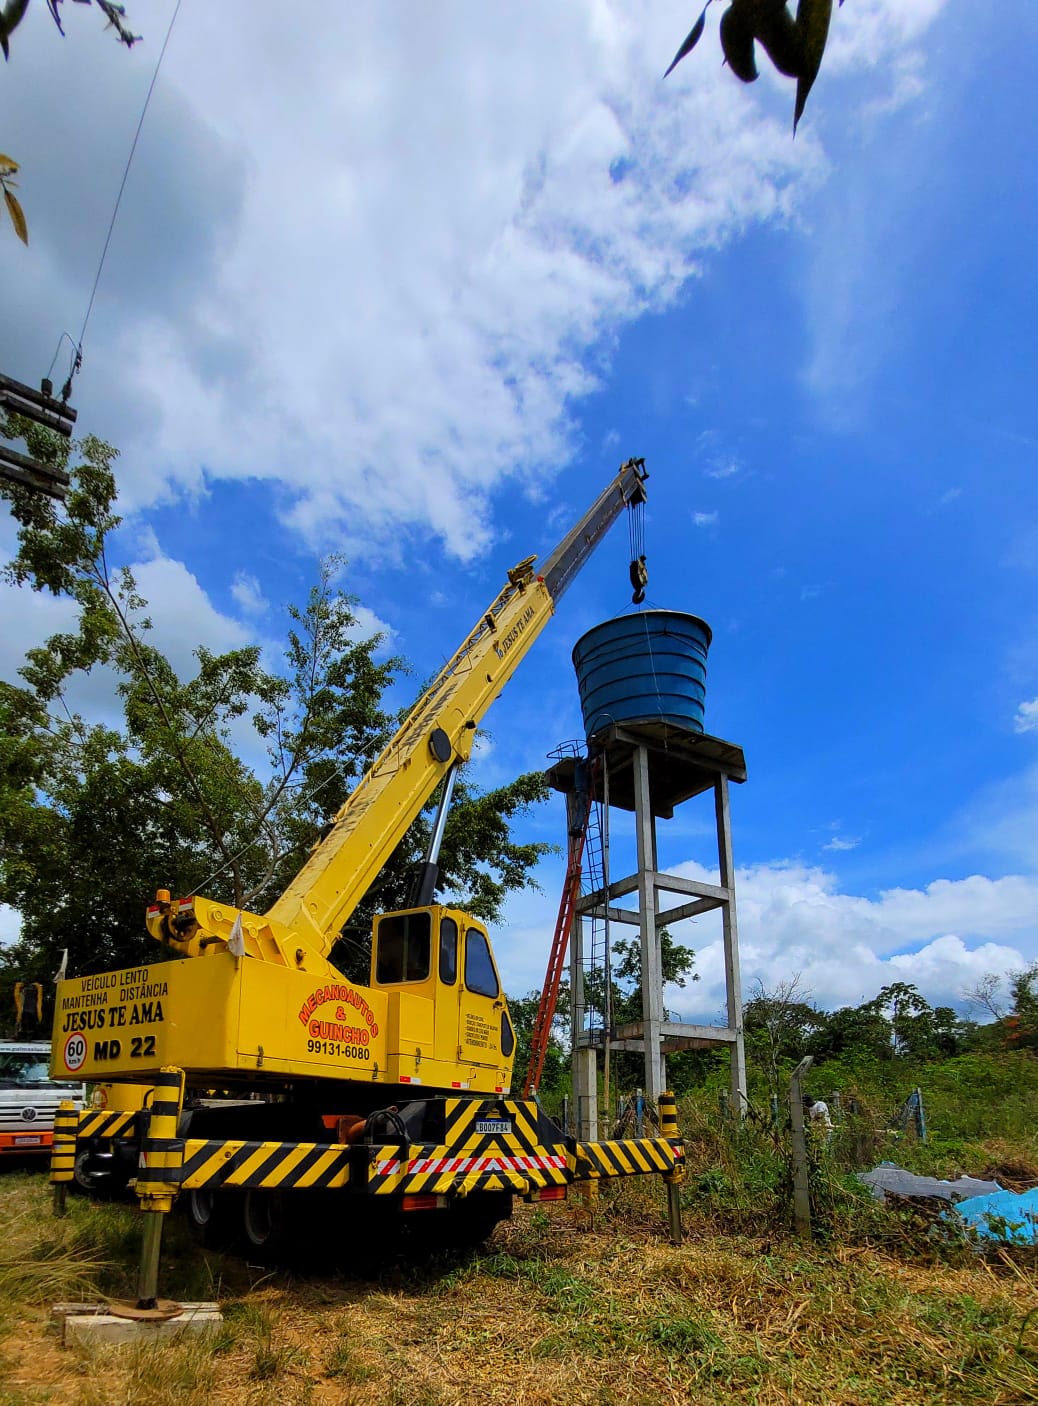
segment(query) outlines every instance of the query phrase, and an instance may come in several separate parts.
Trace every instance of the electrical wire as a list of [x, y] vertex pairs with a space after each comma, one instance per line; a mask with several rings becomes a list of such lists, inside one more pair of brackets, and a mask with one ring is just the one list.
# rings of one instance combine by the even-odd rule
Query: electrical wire
[[[83, 343], [97, 292], [132, 163], [152, 96], [175, 23], [181, 7], [182, 0], [177, 0], [140, 114], [136, 130], [125, 165], [93, 284], [77, 346], [77, 361], [81, 360]], [[78, 370], [78, 364], [73, 366]]]

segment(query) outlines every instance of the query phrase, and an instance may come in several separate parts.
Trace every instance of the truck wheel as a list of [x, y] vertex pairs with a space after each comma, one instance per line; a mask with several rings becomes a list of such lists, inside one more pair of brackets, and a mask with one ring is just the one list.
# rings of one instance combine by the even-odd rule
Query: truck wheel
[[286, 1215], [283, 1196], [277, 1191], [248, 1188], [245, 1193], [242, 1203], [241, 1225], [243, 1229], [246, 1253], [251, 1253], [262, 1259], [273, 1258], [284, 1247], [286, 1239], [285, 1229]]
[[234, 1208], [229, 1194], [206, 1187], [188, 1190], [185, 1199], [188, 1219], [197, 1237], [207, 1248], [218, 1250], [232, 1248], [238, 1226]]
[[490, 1237], [499, 1222], [510, 1218], [512, 1209], [512, 1198], [509, 1192], [478, 1192], [465, 1199], [457, 1202], [450, 1208], [445, 1217], [445, 1228], [451, 1248], [459, 1250], [470, 1250], [478, 1248]]
[[187, 1194], [187, 1213], [192, 1226], [203, 1238], [207, 1238], [219, 1218], [217, 1209], [216, 1194], [211, 1187], [190, 1189]]
[[99, 1194], [104, 1181], [89, 1170], [92, 1153], [85, 1148], [76, 1152], [74, 1164], [72, 1187], [80, 1193], [93, 1196]]

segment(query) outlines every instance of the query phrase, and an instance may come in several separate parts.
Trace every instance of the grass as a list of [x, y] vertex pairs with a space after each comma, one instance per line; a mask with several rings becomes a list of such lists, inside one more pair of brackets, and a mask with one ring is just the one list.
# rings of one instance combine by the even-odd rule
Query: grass
[[[519, 1209], [482, 1254], [418, 1266], [390, 1264], [374, 1284], [337, 1276], [263, 1271], [198, 1249], [176, 1216], [164, 1228], [162, 1294], [186, 1299], [220, 1298], [224, 1328], [211, 1338], [90, 1353], [62, 1349], [47, 1328], [50, 1301], [130, 1292], [141, 1231], [133, 1209], [74, 1200], [68, 1220], [51, 1220], [46, 1181], [30, 1174], [9, 1175], [0, 1182], [0, 1323], [0, 1406], [292, 1406], [379, 1401], [390, 1406], [538, 1406], [564, 1401], [575, 1406], [641, 1406], [645, 1403], [839, 1403], [843, 1406], [1009, 1406], [1038, 1401], [1038, 1293], [1033, 1252], [992, 1250], [983, 1258], [963, 1240], [935, 1235], [932, 1222], [874, 1204], [846, 1172], [852, 1153], [871, 1125], [816, 1148], [811, 1183], [820, 1238], [804, 1246], [790, 1236], [788, 1166], [766, 1128], [721, 1129], [714, 1109], [685, 1109], [691, 1172], [683, 1190], [687, 1237], [680, 1247], [665, 1240], [663, 1187], [651, 1178], [605, 1188], [598, 1200]], [[1034, 1139], [976, 1138], [936, 1125], [933, 1144], [898, 1146], [896, 1159], [943, 1172], [1012, 1168], [1022, 1182], [1038, 1170]]]

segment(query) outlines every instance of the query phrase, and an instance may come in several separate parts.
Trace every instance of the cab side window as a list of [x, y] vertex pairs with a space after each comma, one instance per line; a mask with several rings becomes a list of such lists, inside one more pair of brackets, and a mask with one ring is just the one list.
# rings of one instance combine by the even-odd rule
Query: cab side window
[[439, 958], [439, 976], [442, 983], [453, 986], [457, 978], [458, 926], [453, 918], [445, 917], [441, 920], [440, 931]]
[[381, 920], [378, 927], [378, 951], [376, 969], [376, 982], [383, 984], [422, 981], [429, 977], [431, 961], [431, 916], [426, 912], [391, 916]]
[[465, 969], [464, 974], [465, 986], [469, 991], [495, 999], [499, 994], [499, 985], [492, 961], [488, 940], [484, 934], [473, 928], [469, 928], [466, 933], [465, 948]]

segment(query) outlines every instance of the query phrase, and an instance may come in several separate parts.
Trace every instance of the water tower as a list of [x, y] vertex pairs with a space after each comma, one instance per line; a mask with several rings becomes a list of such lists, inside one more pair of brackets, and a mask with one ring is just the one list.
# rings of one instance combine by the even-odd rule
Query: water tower
[[[584, 889], [573, 901], [569, 953], [575, 1129], [578, 1138], [599, 1136], [599, 1051], [602, 1055], [607, 1098], [611, 1053], [638, 1051], [644, 1055], [644, 1092], [654, 1106], [666, 1085], [665, 1056], [681, 1050], [725, 1046], [730, 1050], [731, 1107], [745, 1109], [746, 1079], [728, 782], [746, 781], [745, 759], [740, 747], [704, 732], [703, 717], [709, 626], [697, 617], [665, 610], [646, 610], [604, 622], [579, 639], [574, 652], [588, 750], [558, 755], [546, 778], [567, 800], [567, 847], [572, 858], [578, 840], [584, 851]], [[720, 909], [726, 984], [726, 1025], [701, 1025], [665, 1019], [660, 929]], [[718, 860], [718, 883], [707, 883], [659, 870], [657, 855], [657, 824], [697, 797], [712, 796]], [[642, 1019], [617, 1026], [609, 1010], [611, 946], [620, 929], [638, 929]], [[613, 877], [610, 815], [616, 810], [634, 814], [634, 871]]]

